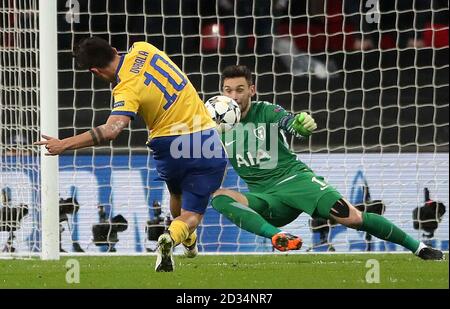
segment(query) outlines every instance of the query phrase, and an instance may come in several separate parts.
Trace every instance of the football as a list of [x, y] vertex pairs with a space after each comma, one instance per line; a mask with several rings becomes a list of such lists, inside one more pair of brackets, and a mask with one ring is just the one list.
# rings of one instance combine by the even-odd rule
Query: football
[[229, 130], [233, 128], [240, 121], [241, 113], [240, 109], [237, 103], [232, 99], [226, 96], [219, 95], [211, 98], [206, 101], [205, 105], [208, 111], [212, 118], [217, 124], [217, 130], [220, 132], [224, 132]]

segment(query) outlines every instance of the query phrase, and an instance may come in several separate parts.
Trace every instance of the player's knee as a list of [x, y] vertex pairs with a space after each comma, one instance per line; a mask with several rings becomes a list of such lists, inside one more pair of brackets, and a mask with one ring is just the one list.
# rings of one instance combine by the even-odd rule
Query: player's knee
[[362, 223], [363, 223], [363, 219], [362, 212], [358, 210], [355, 208], [356, 211], [355, 214], [353, 222], [354, 227], [357, 228], [361, 227]]
[[346, 219], [350, 217], [350, 206], [348, 202], [347, 204], [347, 201], [341, 198], [342, 199], [337, 200], [330, 210], [330, 215], [331, 215], [337, 218]]
[[213, 195], [213, 197], [218, 196], [226, 196], [243, 205], [246, 206], [248, 205], [248, 201], [246, 197], [241, 193], [237, 191], [226, 189], [218, 189]]
[[215, 191], [212, 196], [213, 196], [212, 202], [211, 204], [213, 208], [220, 212], [220, 211], [224, 209], [225, 206], [228, 206], [228, 201], [223, 201], [225, 200], [220, 197], [226, 197], [244, 205], [248, 205], [248, 203], [246, 197], [240, 193], [239, 192], [227, 189], [220, 189], [216, 191]]
[[219, 189], [213, 193], [212, 196], [211, 204], [214, 209], [220, 212], [222, 208], [221, 197], [228, 196], [229, 196], [227, 193], [228, 190], [224, 189]]
[[333, 206], [330, 211], [330, 215], [335, 218], [337, 222], [351, 228], [357, 228], [361, 226], [362, 222], [362, 213], [347, 201], [344, 199], [339, 199]]
[[357, 229], [361, 227], [362, 223], [362, 212], [356, 209], [354, 206], [350, 205], [350, 213], [349, 220], [347, 226], [351, 228]]
[[221, 195], [228, 196], [230, 196], [229, 190], [230, 191], [232, 190], [224, 189], [219, 189], [215, 191], [212, 195], [213, 199], [214, 198]]

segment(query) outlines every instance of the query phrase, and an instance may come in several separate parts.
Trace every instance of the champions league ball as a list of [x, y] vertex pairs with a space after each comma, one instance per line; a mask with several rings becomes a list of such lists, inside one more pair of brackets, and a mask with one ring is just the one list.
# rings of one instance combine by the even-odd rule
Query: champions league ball
[[232, 99], [226, 96], [218, 95], [220, 96], [215, 96], [206, 101], [205, 105], [208, 111], [212, 118], [217, 124], [217, 130], [221, 133], [229, 130], [233, 128], [240, 121], [241, 113], [240, 109], [237, 103]]

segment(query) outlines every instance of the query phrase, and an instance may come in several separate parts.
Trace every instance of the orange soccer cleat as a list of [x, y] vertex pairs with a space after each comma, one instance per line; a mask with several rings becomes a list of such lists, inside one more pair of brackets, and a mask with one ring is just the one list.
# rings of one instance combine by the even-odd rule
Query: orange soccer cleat
[[273, 247], [280, 251], [296, 250], [300, 249], [303, 243], [301, 238], [297, 236], [287, 233], [280, 232], [282, 233], [280, 233], [275, 234], [272, 238], [272, 243]]

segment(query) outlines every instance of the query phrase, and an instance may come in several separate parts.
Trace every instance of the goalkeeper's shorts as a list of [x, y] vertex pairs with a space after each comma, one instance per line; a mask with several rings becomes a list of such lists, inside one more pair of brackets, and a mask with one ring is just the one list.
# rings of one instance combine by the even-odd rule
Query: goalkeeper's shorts
[[275, 226], [280, 227], [285, 225], [293, 221], [303, 212], [308, 213], [311, 217], [329, 219], [331, 209], [337, 200], [343, 197], [337, 190], [325, 182], [324, 178], [316, 175], [310, 171], [301, 171], [297, 175], [289, 177], [266, 189], [256, 192], [248, 192], [243, 194], [247, 197], [250, 207], [261, 215], [270, 223]]
[[[208, 205], [211, 194], [221, 187], [228, 161], [219, 136], [215, 128], [203, 131], [184, 135], [159, 137], [152, 139], [148, 145], [153, 151], [153, 157], [156, 164], [156, 168], [160, 178], [165, 181], [171, 194], [182, 194], [182, 209], [202, 214], [204, 213]], [[183, 146], [186, 151], [183, 151]]]

